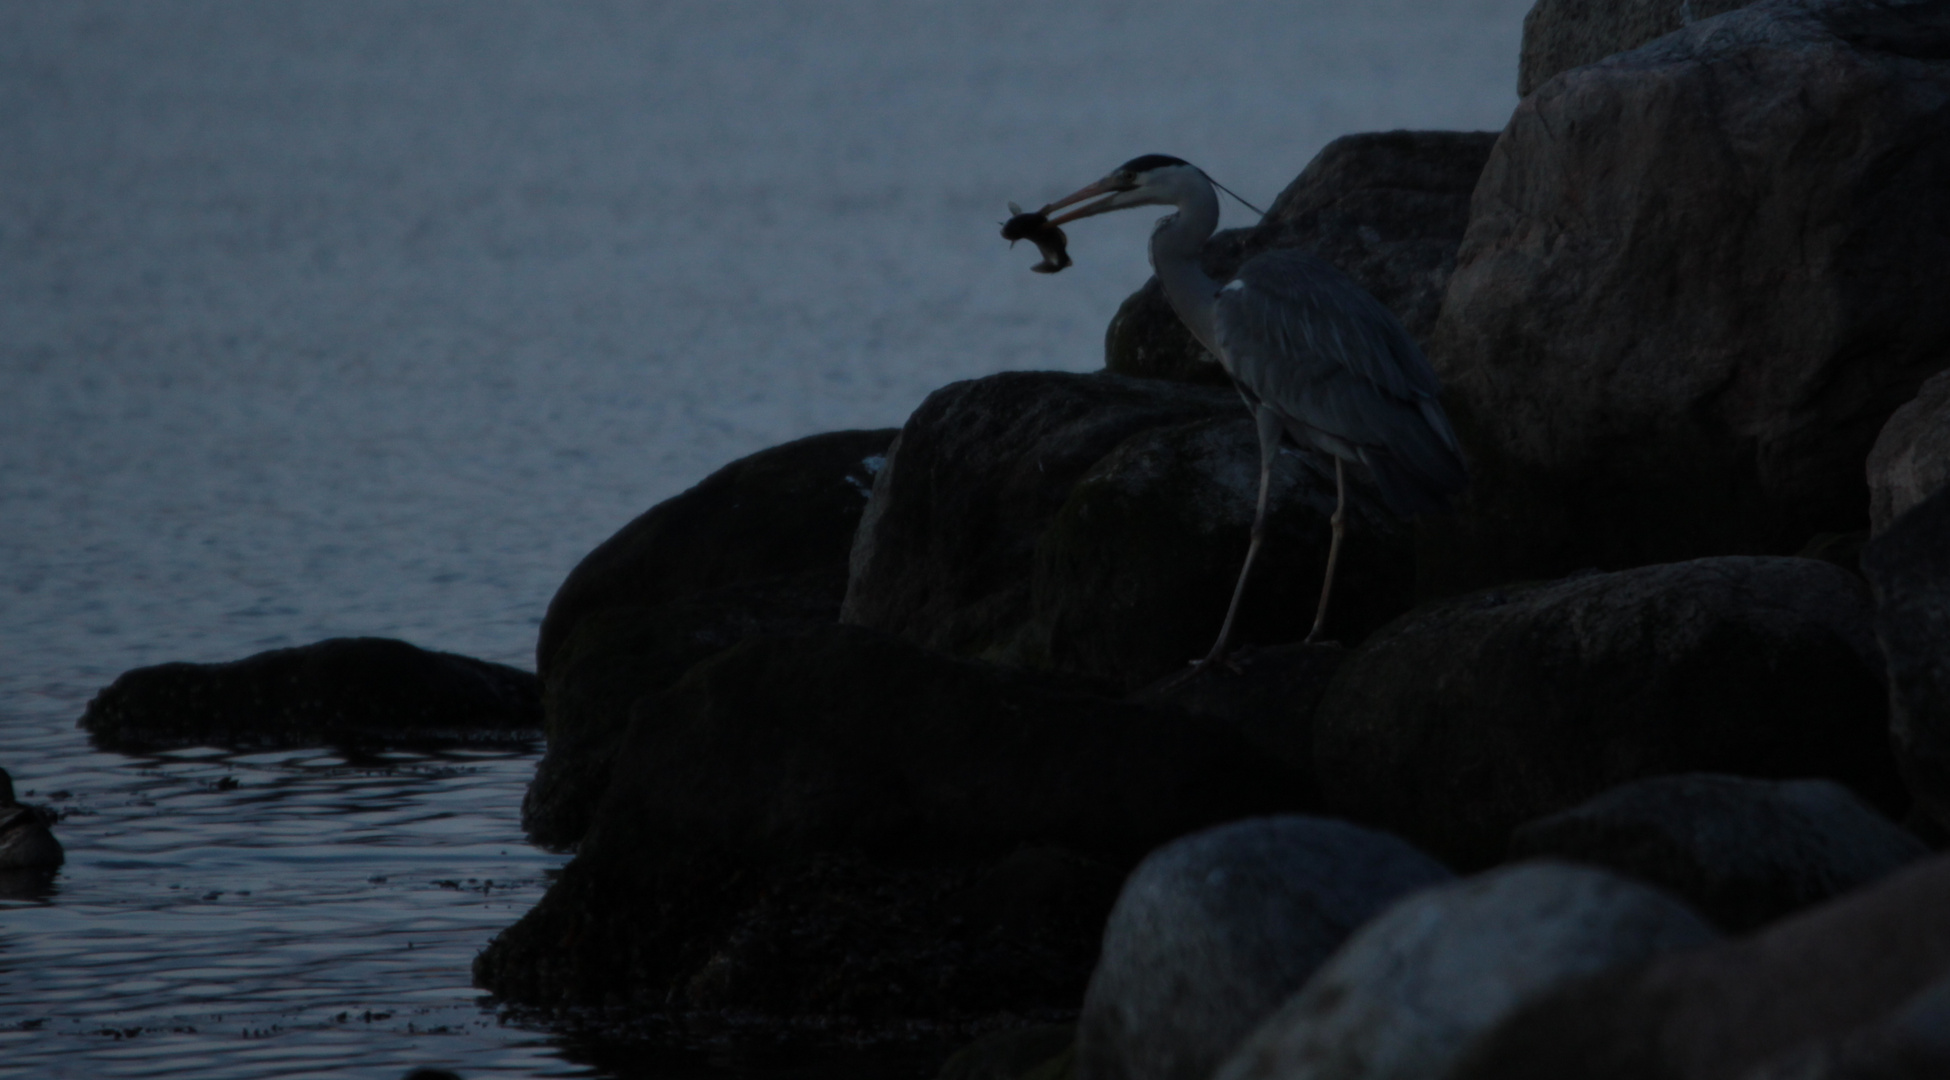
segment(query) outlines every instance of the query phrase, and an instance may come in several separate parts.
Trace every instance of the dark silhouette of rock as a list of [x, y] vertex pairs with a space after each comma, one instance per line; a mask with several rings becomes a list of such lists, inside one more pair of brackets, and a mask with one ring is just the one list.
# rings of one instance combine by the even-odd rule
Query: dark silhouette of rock
[[[1250, 420], [1232, 392], [1099, 374], [1009, 373], [950, 386], [931, 395], [909, 421], [879, 477], [855, 544], [843, 622], [883, 629], [942, 652], [1088, 676], [1124, 690], [1142, 686], [1204, 654], [1216, 634], [1246, 549], [1257, 489], [1258, 454]], [[1278, 458], [1268, 540], [1240, 616], [1239, 639], [1267, 644], [1306, 636], [1324, 567], [1333, 497], [1332, 471], [1316, 455], [1294, 453]], [[1408, 528], [1388, 515], [1365, 482], [1350, 482], [1350, 524], [1329, 632], [1352, 641], [1407, 607], [1414, 584]]]
[[1642, 48], [1557, 76], [1521, 102], [1486, 165], [1430, 350], [1474, 476], [1451, 524], [1430, 528], [1423, 549], [1426, 588], [1438, 594], [1595, 567], [1613, 569], [1718, 554], [1790, 554], [1818, 533], [1848, 533], [1869, 525], [1863, 462], [1889, 415], [1950, 361], [1950, 304], [1943, 303], [1941, 268], [1950, 262], [1950, 112], [1950, 8], [1938, 2], [1809, 1], [1759, 4], [1692, 25]]
[[[58, 815], [44, 807], [24, 805], [17, 802], [10, 774], [0, 768], [0, 876], [9, 876], [17, 872], [50, 871], [64, 864], [65, 852], [50, 830]], [[0, 882], [0, 896], [12, 891]]]
[[1900, 813], [1906, 801], [1887, 746], [1886, 707], [1865, 584], [1832, 564], [1796, 558], [1728, 556], [1483, 592], [1427, 605], [1378, 633], [1343, 664], [1314, 715], [1316, 769], [1329, 810], [1389, 829], [1458, 867], [1482, 867], [1502, 858], [1513, 828], [1641, 777], [1699, 770], [1778, 778], [1818, 776], [1840, 780], [1886, 811]]
[[1077, 1034], [1077, 1074], [1081, 1080], [1205, 1080], [1251, 1030], [1293, 994], [1351, 932], [1405, 894], [1450, 880], [1449, 870], [1396, 837], [1321, 818], [1279, 817], [1236, 822], [1180, 839], [1147, 856], [1126, 882], [1104, 932], [1103, 951], [1085, 996]]
[[1862, 564], [1876, 598], [1875, 627], [1887, 665], [1892, 737], [1899, 766], [1919, 807], [1943, 828], [1950, 828], [1950, 485], [1945, 486], [1901, 517], [1863, 551]]
[[1937, 856], [1748, 937], [1665, 956], [1563, 988], [1518, 1011], [1475, 1045], [1451, 1076], [1458, 1080], [1716, 1080], [1738, 1076], [1785, 1055], [1888, 1019], [1920, 992], [1950, 975], [1950, 857]]
[[1026, 1080], [1026, 1075], [1068, 1052], [1074, 1042], [1075, 1026], [1070, 1024], [1050, 1024], [1029, 1028], [998, 1032], [980, 1039], [954, 1054], [944, 1065], [934, 1080]]
[[1866, 464], [1871, 496], [1871, 528], [1876, 534], [1885, 531], [1894, 520], [1950, 481], [1950, 372], [1941, 373], [1924, 382], [1915, 399], [1895, 410], [1877, 438]]
[[1622, 3], [1604, 0], [1539, 0], [1525, 17], [1519, 63], [1518, 96], [1525, 97], [1558, 73], [1598, 61], [1614, 54], [1632, 50], [1698, 21], [1746, 6], [1755, 0], [1632, 0]]
[[1532, 862], [1504, 868], [1413, 894], [1358, 930], [1287, 1003], [1250, 1034], [1214, 1075], [1217, 1080], [1418, 1080], [1445, 1076], [1470, 1041], [1525, 1005], [1574, 980], [1670, 951], [1708, 944], [1718, 935], [1683, 902], [1659, 890], [1601, 870], [1551, 862]]
[[1746, 1074], [1741, 1080], [1937, 1080], [1950, 1075], [1950, 978], [1924, 989], [1887, 1020], [1785, 1054]]
[[548, 748], [524, 801], [523, 826], [537, 844], [565, 850], [580, 840], [606, 788], [611, 762], [635, 701], [676, 681], [692, 664], [755, 633], [780, 632], [836, 621], [845, 588], [847, 555], [873, 480], [894, 431], [829, 432], [768, 449], [721, 468], [694, 487], [646, 511], [585, 557], [559, 588], [542, 626], [537, 653], [544, 684]]
[[1594, 864], [1658, 885], [1684, 898], [1728, 932], [1745, 932], [1875, 880], [1929, 854], [1918, 838], [1861, 803], [1848, 789], [1826, 780], [1769, 781], [1710, 774], [1656, 777], [1625, 784], [1576, 807], [1522, 826], [1511, 836], [1511, 858], [1552, 857]]
[[383, 638], [334, 638], [305, 646], [269, 651], [224, 664], [169, 663], [127, 671], [92, 699], [80, 721], [97, 747], [126, 753], [193, 745], [259, 748], [330, 746], [355, 752], [394, 747], [530, 742], [541, 733], [540, 687], [534, 675], [514, 668]]
[[1174, 709], [1209, 722], [1224, 724], [1273, 758], [1284, 768], [1309, 781], [1301, 805], [1317, 806], [1317, 785], [1313, 780], [1313, 715], [1333, 675], [1349, 653], [1340, 645], [1292, 643], [1263, 649], [1235, 651], [1226, 666], [1193, 679], [1173, 674], [1128, 696], [1131, 701], [1160, 708]]
[[[1265, 219], [1253, 227], [1222, 231], [1209, 241], [1203, 255], [1204, 270], [1220, 281], [1229, 278], [1247, 259], [1268, 250], [1299, 248], [1330, 262], [1380, 299], [1418, 341], [1425, 341], [1434, 324], [1468, 219], [1470, 197], [1497, 134], [1490, 132], [1393, 131], [1342, 136], [1327, 145], [1268, 209]], [[1227, 386], [1225, 373], [1175, 316], [1154, 277], [1123, 303], [1106, 334], [1106, 367], [1120, 374]]]
[[510, 1000], [541, 1005], [631, 1001], [646, 1011], [702, 1012], [812, 1027], [833, 1040], [922, 1021], [947, 1024], [1076, 1007], [1123, 870], [1161, 842], [1220, 821], [1284, 808], [1299, 783], [1238, 737], [1188, 718], [1087, 695], [1065, 680], [939, 656], [878, 633], [838, 625], [789, 636], [750, 638], [696, 665], [672, 687], [638, 701], [603, 804], [577, 855], [536, 908], [491, 944], [475, 964], [476, 983]]

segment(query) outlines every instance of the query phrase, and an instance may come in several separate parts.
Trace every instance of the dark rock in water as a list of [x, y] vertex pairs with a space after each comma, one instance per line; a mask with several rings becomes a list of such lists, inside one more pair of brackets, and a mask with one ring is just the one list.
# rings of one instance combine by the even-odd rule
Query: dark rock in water
[[1793, 1050], [1744, 1075], [1741, 1080], [1939, 1080], [1950, 1075], [1950, 979], [1944, 979], [1923, 990], [1890, 1017], [1847, 1034]]
[[549, 607], [538, 643], [538, 664], [543, 672], [548, 749], [523, 804], [523, 826], [538, 844], [564, 850], [580, 840], [606, 788], [610, 765], [635, 701], [674, 682], [694, 663], [751, 635], [837, 622], [852, 538], [893, 430], [829, 432], [768, 449], [727, 465], [691, 489], [648, 510], [590, 553], [567, 578]]
[[818, 1029], [830, 1037], [1076, 1007], [1122, 871], [1149, 849], [1195, 828], [1284, 807], [1301, 784], [1237, 737], [1207, 724], [1081, 693], [1070, 682], [939, 656], [872, 631], [836, 626], [792, 636], [751, 638], [696, 665], [672, 687], [639, 701], [613, 771], [609, 792], [577, 856], [537, 907], [489, 946], [474, 967], [477, 984], [513, 1001], [549, 1006], [609, 1001], [661, 1012], [705, 1011]]
[[1027, 1076], [1067, 1053], [1074, 1042], [1076, 1026], [1069, 1024], [1050, 1024], [1030, 1028], [1005, 1031], [986, 1036], [957, 1052], [944, 1065], [934, 1080], [1027, 1080]]
[[1524, 19], [1517, 93], [1525, 97], [1551, 78], [1568, 69], [1591, 64], [1611, 55], [1634, 49], [1707, 18], [1750, 5], [1755, 0], [1633, 0], [1627, 4], [1601, 0], [1539, 0]]
[[1317, 805], [1317, 784], [1313, 782], [1313, 715], [1332, 677], [1349, 652], [1342, 647], [1331, 643], [1294, 643], [1261, 649], [1236, 651], [1227, 665], [1188, 679], [1173, 675], [1130, 695], [1128, 700], [1153, 707], [1178, 710], [1207, 722], [1225, 724], [1257, 748], [1271, 755], [1282, 767], [1309, 781], [1303, 805]]
[[1716, 940], [1716, 932], [1685, 904], [1659, 890], [1601, 870], [1551, 862], [1533, 862], [1503, 868], [1413, 894], [1359, 929], [1287, 1003], [1251, 1033], [1213, 1076], [1217, 1080], [1321, 1080], [1444, 1077], [1472, 1040], [1524, 1006], [1580, 978]]
[[1950, 361], [1950, 304], [1944, 304], [1942, 270], [1950, 257], [1950, 110], [1950, 6], [1841, 1], [1758, 4], [1689, 26], [1640, 49], [1561, 74], [1521, 102], [1485, 167], [1430, 351], [1474, 477], [1453, 521], [1426, 530], [1424, 585], [1438, 594], [1595, 567], [1613, 569], [1717, 554], [1793, 554], [1817, 533], [1848, 533], [1868, 526], [1869, 495], [1862, 465], [1889, 415]]
[[1899, 766], [1920, 807], [1942, 828], [1950, 828], [1950, 484], [1904, 514], [1863, 551], [1862, 563], [1876, 597], [1875, 626], [1887, 666], [1892, 735]]
[[1666, 956], [1565, 987], [1516, 1012], [1473, 1046], [1450, 1076], [1454, 1080], [1717, 1080], [1740, 1076], [1781, 1056], [1889, 1019], [1924, 990], [1950, 975], [1950, 857], [1937, 856], [1747, 937]]
[[535, 675], [514, 668], [382, 638], [337, 638], [217, 664], [170, 663], [127, 671], [93, 698], [80, 721], [97, 747], [126, 753], [191, 745], [261, 748], [330, 746], [356, 752], [384, 748], [464, 744], [525, 743], [539, 736], [542, 725], [539, 685]]
[[1237, 822], [1180, 839], [1147, 856], [1126, 882], [1104, 932], [1102, 957], [1091, 977], [1077, 1031], [1077, 1074], [1087, 1080], [1204, 1080], [1254, 1027], [1293, 994], [1352, 931], [1404, 895], [1451, 879], [1448, 869], [1395, 837], [1321, 818], [1279, 817]]
[[[58, 816], [48, 808], [19, 804], [16, 799], [10, 775], [0, 768], [0, 875], [10, 875], [16, 872], [48, 871], [59, 867], [65, 860], [64, 851], [50, 830]], [[0, 896], [12, 892], [0, 883]]]
[[1480, 868], [1501, 859], [1513, 828], [1641, 777], [1702, 770], [1774, 778], [1825, 777], [1841, 781], [1885, 811], [1900, 814], [1907, 803], [1888, 748], [1885, 701], [1865, 584], [1834, 565], [1807, 559], [1729, 556], [1489, 591], [1427, 605], [1378, 633], [1342, 665], [1315, 715], [1316, 768], [1329, 809], [1399, 833], [1455, 866]]
[[[1108, 375], [1009, 373], [937, 390], [913, 415], [880, 475], [855, 544], [843, 621], [883, 629], [943, 652], [1079, 674], [1125, 689], [1140, 687], [1204, 654], [1216, 634], [1245, 552], [1257, 490], [1258, 452], [1250, 420], [1232, 393]], [[1310, 624], [1325, 559], [1333, 499], [1332, 471], [1313, 455], [1284, 454], [1277, 460], [1267, 542], [1240, 617], [1239, 639], [1267, 643], [1304, 637]], [[1350, 524], [1329, 632], [1352, 641], [1407, 607], [1413, 590], [1412, 542], [1406, 526], [1389, 516], [1364, 480], [1350, 483]]]
[[1871, 496], [1871, 528], [1876, 534], [1885, 531], [1896, 519], [1937, 490], [1950, 484], [1950, 372], [1941, 373], [1924, 383], [1915, 399], [1897, 409], [1879, 434], [1866, 464]]
[[[1349, 275], [1395, 313], [1412, 336], [1424, 342], [1433, 327], [1468, 219], [1470, 197], [1497, 134], [1492, 132], [1393, 132], [1346, 135], [1328, 144], [1276, 200], [1258, 226], [1221, 232], [1209, 241], [1202, 257], [1205, 271], [1223, 282], [1249, 258], [1269, 250], [1297, 248], [1322, 258]], [[1106, 366], [1112, 373], [1226, 386], [1228, 377], [1173, 313], [1155, 276], [1123, 303], [1106, 332]]]
[[1510, 857], [1554, 857], [1595, 864], [1656, 884], [1688, 900], [1723, 929], [1733, 933], [1753, 929], [1892, 873], [1906, 863], [1928, 856], [1928, 848], [1913, 835], [1864, 805], [1844, 787], [1826, 780], [1769, 781], [1709, 774], [1655, 777], [1623, 785], [1575, 808], [1524, 825], [1511, 836]]

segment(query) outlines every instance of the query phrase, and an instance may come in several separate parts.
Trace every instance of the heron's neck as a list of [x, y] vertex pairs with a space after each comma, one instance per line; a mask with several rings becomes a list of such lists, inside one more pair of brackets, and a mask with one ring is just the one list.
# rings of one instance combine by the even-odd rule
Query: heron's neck
[[1176, 202], [1177, 212], [1161, 221], [1151, 237], [1150, 259], [1170, 305], [1198, 340], [1215, 356], [1220, 355], [1213, 334], [1213, 310], [1219, 285], [1202, 270], [1200, 258], [1204, 245], [1216, 228], [1219, 216], [1218, 200], [1210, 185], [1202, 182]]

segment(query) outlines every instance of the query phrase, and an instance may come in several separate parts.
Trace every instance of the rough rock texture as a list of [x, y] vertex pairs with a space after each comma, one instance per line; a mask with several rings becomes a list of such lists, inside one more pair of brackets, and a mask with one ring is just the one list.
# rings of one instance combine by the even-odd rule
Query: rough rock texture
[[[1231, 392], [1114, 376], [1022, 372], [954, 384], [936, 392], [910, 418], [881, 473], [855, 542], [843, 621], [883, 629], [942, 652], [1083, 675], [1126, 689], [1145, 685], [1205, 653], [1220, 624], [1246, 548], [1257, 488], [1258, 454], [1250, 420]], [[1333, 499], [1332, 469], [1312, 454], [1286, 453], [1278, 458], [1266, 543], [1241, 613], [1237, 641], [1270, 643], [1306, 636], [1324, 567]], [[1350, 477], [1348, 528], [1329, 633], [1353, 641], [1405, 609], [1413, 596], [1412, 541], [1406, 526], [1385, 512], [1367, 481]]]
[[591, 552], [569, 575], [551, 602], [536, 652], [543, 676], [548, 748], [523, 803], [523, 824], [534, 842], [562, 850], [579, 841], [605, 790], [610, 764], [635, 701], [676, 681], [692, 664], [752, 634], [788, 631], [836, 621], [845, 586], [847, 556], [876, 471], [894, 434], [893, 430], [830, 432], [774, 447], [729, 464], [684, 493], [652, 507]]
[[1875, 627], [1887, 665], [1892, 735], [1899, 766], [1919, 806], [1941, 826], [1950, 829], [1950, 484], [1908, 512], [1863, 551], [1862, 564], [1876, 598]]
[[1776, 0], [1695, 24], [1643, 48], [1562, 74], [1521, 102], [1486, 165], [1430, 350], [1474, 480], [1452, 524], [1426, 530], [1424, 584], [1436, 594], [1594, 567], [1612, 569], [1717, 554], [1796, 553], [1813, 534], [1866, 528], [1869, 500], [1862, 464], [1887, 417], [1950, 359], [1950, 304], [1943, 303], [1941, 267], [1950, 262], [1950, 2], [1939, 0]]
[[1938, 856], [1746, 938], [1663, 957], [1567, 987], [1519, 1011], [1477, 1044], [1452, 1076], [1460, 1080], [1721, 1080], [1888, 1017], [1924, 989], [1950, 975], [1950, 857]]
[[[1349, 275], [1391, 309], [1417, 341], [1425, 341], [1433, 327], [1468, 219], [1470, 197], [1497, 135], [1492, 132], [1395, 131], [1344, 136], [1328, 144], [1274, 202], [1259, 225], [1216, 233], [1203, 252], [1204, 269], [1218, 280], [1228, 280], [1248, 258], [1272, 249], [1298, 248], [1322, 258]], [[1106, 334], [1106, 367], [1119, 374], [1226, 385], [1224, 372], [1176, 317], [1154, 277], [1122, 304]]]
[[1508, 867], [1408, 897], [1356, 932], [1294, 997], [1255, 1030], [1215, 1075], [1215, 1080], [1428, 1080], [1445, 1076], [1469, 1042], [1530, 1001], [1581, 977], [1716, 940], [1715, 932], [1685, 904], [1661, 891], [1601, 870], [1540, 861]]
[[95, 696], [79, 721], [97, 747], [124, 753], [197, 744], [259, 748], [329, 746], [355, 752], [391, 747], [531, 741], [540, 734], [542, 722], [537, 677], [514, 668], [457, 655], [428, 651], [398, 640], [378, 638], [338, 638], [215, 664], [169, 663], [127, 671]]
[[1937, 1080], [1950, 1075], [1950, 980], [1941, 980], [1918, 994], [1889, 1019], [1787, 1054], [1751, 1071], [1742, 1080]]
[[1712, 774], [1655, 777], [1623, 785], [1573, 809], [1526, 824], [1512, 835], [1511, 858], [1552, 857], [1594, 864], [1658, 885], [1687, 900], [1725, 931], [1745, 932], [1884, 876], [1929, 854], [1921, 840], [1863, 804], [1844, 787], [1826, 780], [1767, 781]]
[[1895, 519], [1950, 481], [1950, 372], [1943, 372], [1924, 383], [1915, 399], [1896, 410], [1878, 436], [1867, 462], [1867, 476], [1871, 494], [1871, 528], [1876, 534], [1886, 530]]
[[1450, 879], [1448, 869], [1394, 837], [1323, 818], [1281, 817], [1238, 822], [1184, 838], [1149, 855], [1127, 881], [1105, 929], [1102, 956], [1091, 978], [1077, 1029], [1077, 1074], [1081, 1080], [1205, 1080], [1243, 1037], [1302, 985], [1349, 933], [1403, 895]]
[[1728, 556], [1484, 592], [1427, 605], [1375, 635], [1342, 666], [1315, 714], [1316, 767], [1329, 810], [1392, 830], [1458, 867], [1481, 867], [1502, 858], [1514, 827], [1640, 777], [1699, 770], [1775, 778], [1826, 777], [1842, 781], [1880, 807], [1899, 814], [1906, 803], [1887, 745], [1886, 703], [1862, 580], [1828, 563], [1797, 558]]
[[1527, 96], [1552, 77], [1566, 70], [1590, 64], [1614, 54], [1634, 49], [1704, 19], [1749, 5], [1753, 0], [1539, 0], [1524, 19], [1518, 81], [1518, 96]]
[[532, 1004], [629, 1003], [640, 1011], [744, 1016], [807, 1028], [825, 1039], [1076, 1007], [1123, 870], [1161, 842], [1220, 821], [1285, 808], [1298, 783], [1241, 740], [1208, 724], [1087, 695], [1056, 679], [942, 657], [871, 631], [834, 626], [787, 637], [753, 637], [695, 666], [673, 686], [638, 703], [603, 806], [577, 855], [536, 908], [491, 944], [475, 964], [476, 983], [510, 1000]]

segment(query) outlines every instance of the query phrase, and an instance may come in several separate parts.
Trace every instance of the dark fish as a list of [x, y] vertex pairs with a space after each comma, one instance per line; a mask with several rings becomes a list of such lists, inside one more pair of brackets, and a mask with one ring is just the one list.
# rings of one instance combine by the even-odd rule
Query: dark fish
[[1067, 253], [1067, 238], [1061, 229], [1050, 224], [1047, 218], [1047, 208], [1031, 213], [1024, 213], [1017, 204], [1009, 203], [1009, 209], [1014, 216], [1002, 225], [1001, 236], [1012, 243], [1026, 239], [1034, 243], [1044, 260], [1030, 269], [1039, 273], [1055, 273], [1074, 264]]

